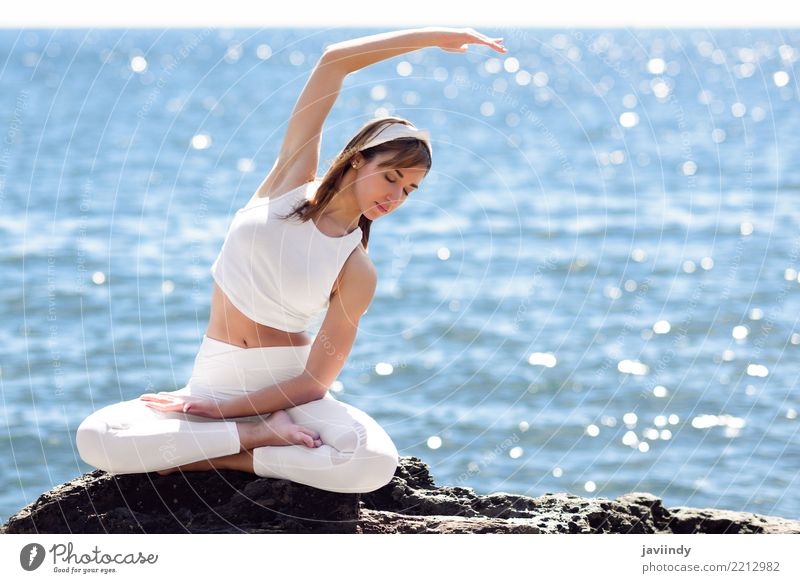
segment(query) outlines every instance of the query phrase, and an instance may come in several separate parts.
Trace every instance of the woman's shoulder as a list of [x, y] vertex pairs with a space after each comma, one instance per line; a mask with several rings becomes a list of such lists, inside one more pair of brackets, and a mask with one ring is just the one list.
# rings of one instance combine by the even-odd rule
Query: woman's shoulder
[[[284, 183], [271, 186], [271, 188], [266, 188], [263, 182], [243, 208], [246, 209], [264, 204], [267, 201], [275, 201], [279, 200], [284, 201], [291, 202], [292, 199], [306, 194], [306, 188], [321, 181], [321, 178], [316, 178], [312, 180], [300, 181], [294, 181], [291, 183]], [[291, 193], [295, 193], [296, 197], [290, 196]]]
[[374, 289], [377, 283], [377, 271], [365, 248], [360, 242], [350, 254], [343, 265], [335, 283], [332, 295], [338, 292], [342, 286], [364, 289]]
[[313, 183], [318, 183], [322, 181], [322, 177], [314, 176], [291, 169], [277, 174], [274, 168], [262, 181], [257, 188], [250, 200], [277, 199], [282, 197], [290, 192], [298, 191]]
[[362, 243], [359, 243], [351, 253], [345, 262], [342, 269], [344, 276], [351, 280], [362, 282], [366, 282], [373, 279], [377, 279], [377, 271], [372, 261]]
[[275, 200], [282, 197], [287, 194], [294, 191], [298, 191], [307, 186], [320, 180], [316, 178], [311, 180], [306, 179], [302, 180], [294, 180], [282, 182], [270, 185], [269, 189], [262, 186], [256, 191], [253, 198]]

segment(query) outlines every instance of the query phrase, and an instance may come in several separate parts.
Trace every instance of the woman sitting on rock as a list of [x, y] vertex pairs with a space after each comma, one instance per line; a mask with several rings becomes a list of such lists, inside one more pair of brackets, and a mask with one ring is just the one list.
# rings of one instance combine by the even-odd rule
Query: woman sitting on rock
[[[209, 323], [187, 385], [177, 391], [142, 394], [140, 398], [109, 405], [89, 415], [77, 429], [77, 447], [84, 462], [113, 474], [234, 469], [266, 477], [281, 478], [335, 492], [370, 492], [389, 483], [399, 462], [397, 449], [384, 429], [370, 415], [333, 397], [328, 389], [339, 374], [351, 350], [361, 318], [373, 299], [378, 275], [367, 253], [371, 222], [389, 217], [418, 188], [432, 166], [430, 133], [399, 117], [382, 117], [366, 122], [345, 146], [322, 177], [316, 178], [323, 124], [347, 75], [379, 61], [429, 46], [464, 53], [469, 43], [483, 44], [505, 53], [500, 39], [491, 39], [471, 29], [428, 28], [366, 36], [326, 47], [295, 104], [275, 164], [247, 204], [236, 212], [219, 253], [211, 268], [214, 282]], [[326, 315], [314, 340], [305, 331], [313, 318], [324, 311]]]

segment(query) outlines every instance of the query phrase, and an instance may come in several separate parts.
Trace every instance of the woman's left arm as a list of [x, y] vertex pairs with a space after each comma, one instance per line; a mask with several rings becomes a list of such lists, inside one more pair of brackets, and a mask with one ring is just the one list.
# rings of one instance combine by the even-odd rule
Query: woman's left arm
[[502, 38], [491, 38], [476, 31], [472, 28], [425, 27], [388, 32], [358, 38], [329, 45], [325, 48], [325, 58], [330, 67], [336, 67], [345, 75], [354, 72], [377, 62], [426, 47], [437, 47], [450, 52], [466, 53], [468, 44], [483, 44], [505, 54], [506, 50], [502, 45]]
[[271, 385], [244, 395], [225, 400], [219, 405], [224, 418], [250, 416], [287, 408], [323, 398], [341, 371], [350, 353], [357, 334], [359, 321], [373, 299], [377, 283], [377, 272], [370, 261], [358, 256], [356, 260], [348, 260], [343, 268], [341, 282], [332, 297], [326, 314], [313, 343], [303, 372], [297, 376], [281, 383]]
[[293, 407], [321, 398], [324, 394], [317, 380], [304, 372], [286, 380], [243, 395], [219, 400], [206, 397], [182, 394], [174, 394], [174, 392], [146, 393], [139, 397], [149, 408], [161, 412], [178, 412], [219, 419], [226, 419], [263, 414]]

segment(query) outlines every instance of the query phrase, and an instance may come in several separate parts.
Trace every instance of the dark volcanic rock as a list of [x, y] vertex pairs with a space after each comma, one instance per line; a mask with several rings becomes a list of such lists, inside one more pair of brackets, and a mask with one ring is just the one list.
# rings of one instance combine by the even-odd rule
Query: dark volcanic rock
[[288, 481], [263, 478], [236, 471], [174, 473], [164, 477], [154, 473], [113, 476], [97, 470], [54, 488], [10, 518], [0, 532], [10, 533], [467, 533], [800, 533], [800, 521], [719, 509], [665, 508], [659, 498], [647, 493], [629, 493], [612, 500], [604, 498], [584, 498], [567, 493], [549, 494], [534, 498], [506, 493], [478, 496], [471, 488], [435, 486], [426, 464], [416, 457], [403, 457], [392, 481], [381, 489], [365, 494], [336, 494]]
[[165, 476], [154, 473], [131, 474], [112, 476], [100, 470], [95, 470], [51, 490], [10, 518], [2, 531], [9, 533], [155, 533], [328, 532], [355, 532], [358, 513], [358, 495], [333, 493], [283, 480], [262, 479], [240, 471], [178, 472]]

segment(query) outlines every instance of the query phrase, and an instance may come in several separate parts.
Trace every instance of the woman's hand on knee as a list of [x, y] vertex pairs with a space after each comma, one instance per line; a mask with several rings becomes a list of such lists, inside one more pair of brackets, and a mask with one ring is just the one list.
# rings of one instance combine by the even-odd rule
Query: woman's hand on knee
[[160, 412], [180, 412], [204, 417], [215, 418], [223, 418], [223, 414], [220, 408], [220, 402], [211, 399], [187, 395], [175, 395], [170, 392], [161, 392], [159, 393], [147, 393], [139, 396], [140, 400], [145, 401], [145, 404], [150, 408]]

